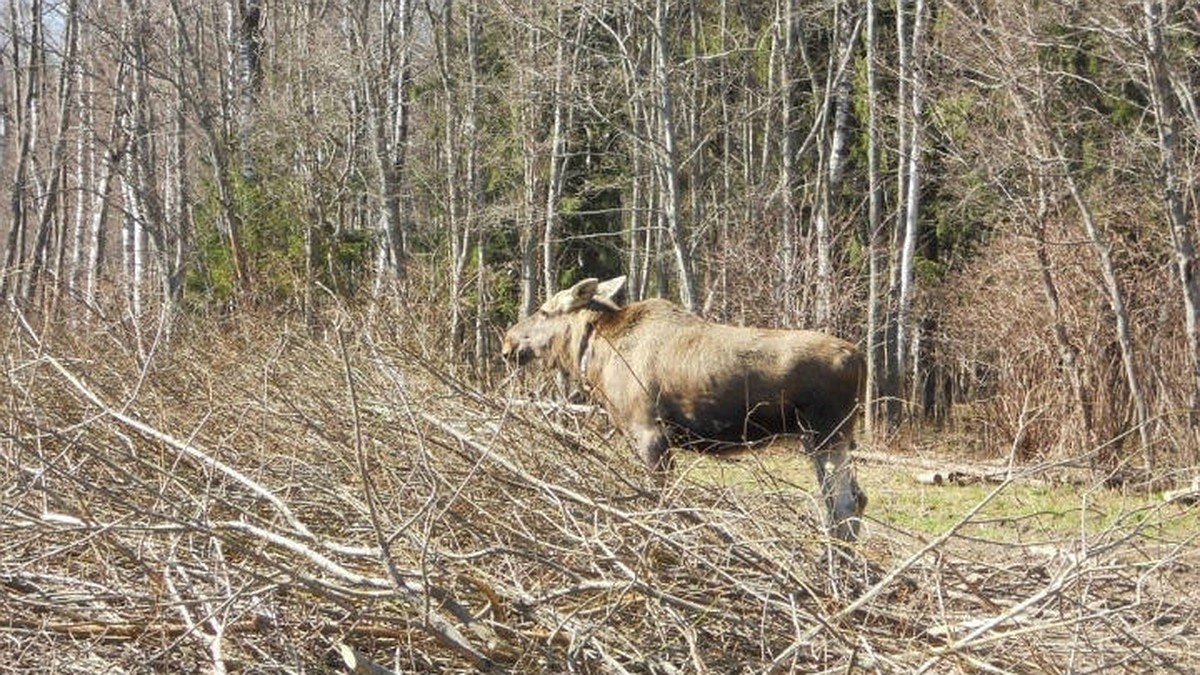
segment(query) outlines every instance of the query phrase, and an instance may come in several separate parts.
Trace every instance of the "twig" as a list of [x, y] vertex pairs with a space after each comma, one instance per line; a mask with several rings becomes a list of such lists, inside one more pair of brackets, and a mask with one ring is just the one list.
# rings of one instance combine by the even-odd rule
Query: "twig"
[[337, 648], [345, 666], [353, 673], [357, 675], [394, 675], [394, 671], [377, 663], [353, 647], [343, 642], [339, 642]]
[[[490, 667], [491, 659], [469, 642], [463, 634], [444, 618], [433, 612], [427, 600], [429, 596], [412, 588], [399, 571], [388, 545], [388, 537], [384, 534], [376, 503], [377, 499], [373, 481], [368, 468], [359, 421], [359, 411], [353, 373], [343, 334], [340, 328], [337, 332], [337, 339], [341, 354], [347, 391], [351, 406], [355, 448], [360, 478], [362, 482], [372, 526], [382, 559], [395, 587], [405, 596], [412, 608], [420, 613], [424, 620], [426, 630], [440, 642], [474, 661], [477, 668], [486, 669]], [[451, 605], [459, 619], [471, 625], [471, 615], [445, 593], [443, 602]], [[474, 626], [475, 630], [483, 633], [494, 640], [495, 636], [483, 626]]]
[[310, 529], [303, 523], [281, 499], [264, 486], [193, 444], [186, 443], [135, 418], [112, 408], [64, 366], [59, 360], [48, 354], [42, 354], [41, 359], [48, 363], [82, 395], [105, 414], [142, 434], [165, 444], [177, 450], [206, 468], [213, 469], [235, 481], [272, 506], [292, 528], [306, 538], [316, 540]]

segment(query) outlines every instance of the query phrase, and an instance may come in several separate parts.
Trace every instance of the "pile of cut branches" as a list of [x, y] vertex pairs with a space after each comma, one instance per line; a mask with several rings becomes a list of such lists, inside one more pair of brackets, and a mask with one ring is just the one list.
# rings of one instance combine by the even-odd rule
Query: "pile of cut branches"
[[821, 534], [816, 501], [807, 491], [767, 480], [756, 488], [706, 485], [683, 479], [659, 488], [600, 417], [580, 407], [524, 404], [513, 383], [485, 393], [449, 376], [427, 355], [348, 320], [320, 335], [247, 320], [181, 329], [156, 352], [126, 348], [118, 328], [41, 332], [14, 316], [6, 325], [4, 398], [9, 420], [0, 439], [3, 498], [0, 507], [0, 608], [6, 666], [18, 670], [218, 670], [380, 667], [405, 671], [784, 672], [856, 667], [881, 671], [1003, 670], [1178, 667], [1197, 647], [1197, 541], [1155, 541], [1154, 514], [1134, 514], [1147, 526], [1047, 551], [1001, 550], [952, 530], [932, 541], [882, 526], [847, 556]]

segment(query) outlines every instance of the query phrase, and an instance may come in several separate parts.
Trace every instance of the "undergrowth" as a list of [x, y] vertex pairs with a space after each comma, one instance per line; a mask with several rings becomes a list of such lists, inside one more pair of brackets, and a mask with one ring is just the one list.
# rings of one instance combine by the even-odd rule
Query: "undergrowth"
[[40, 327], [12, 314], [4, 319], [6, 424], [0, 444], [0, 596], [5, 665], [14, 671], [203, 670], [331, 670], [357, 658], [402, 671], [742, 672], [854, 670], [882, 672], [1181, 670], [1200, 645], [1195, 507], [1103, 493], [1095, 486], [1039, 486], [1036, 467], [1005, 483], [962, 487], [917, 485], [908, 470], [872, 458], [859, 469], [872, 498], [865, 540], [843, 550], [823, 536], [806, 460], [778, 450], [726, 462], [695, 458], [664, 488], [650, 479], [600, 413], [533, 394], [531, 377], [504, 375], [482, 389], [458, 377], [414, 336], [395, 333], [404, 317], [335, 315], [318, 329], [292, 325], [273, 318], [238, 316], [183, 324], [149, 350], [117, 324]]

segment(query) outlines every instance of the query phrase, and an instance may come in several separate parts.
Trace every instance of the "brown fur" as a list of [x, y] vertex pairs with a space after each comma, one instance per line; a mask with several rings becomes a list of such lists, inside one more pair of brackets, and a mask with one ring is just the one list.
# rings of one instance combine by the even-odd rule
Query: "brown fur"
[[847, 449], [864, 380], [865, 363], [855, 346], [839, 338], [812, 331], [736, 327], [708, 322], [665, 300], [653, 299], [620, 307], [610, 299], [623, 281], [622, 277], [601, 285], [590, 279], [555, 295], [534, 315], [513, 326], [505, 336], [504, 354], [521, 362], [539, 358], [590, 388], [651, 469], [666, 471], [670, 466], [670, 446], [715, 449], [740, 446], [786, 434], [802, 434], [812, 447], [814, 462], [838, 536], [853, 538], [866, 500], [849, 467]]

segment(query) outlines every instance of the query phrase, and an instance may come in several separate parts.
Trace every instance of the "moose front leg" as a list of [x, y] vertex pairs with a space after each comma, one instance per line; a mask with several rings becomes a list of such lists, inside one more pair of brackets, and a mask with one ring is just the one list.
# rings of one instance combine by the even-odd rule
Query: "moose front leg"
[[829, 442], [812, 454], [814, 468], [827, 511], [828, 525], [831, 532], [835, 537], [844, 541], [854, 541], [858, 537], [862, 515], [867, 504], [867, 496], [858, 484], [850, 460], [850, 455], [846, 442]]
[[635, 451], [649, 469], [660, 479], [664, 478], [669, 473], [673, 466], [672, 455], [666, 435], [657, 425], [643, 425], [632, 430], [631, 437]]

